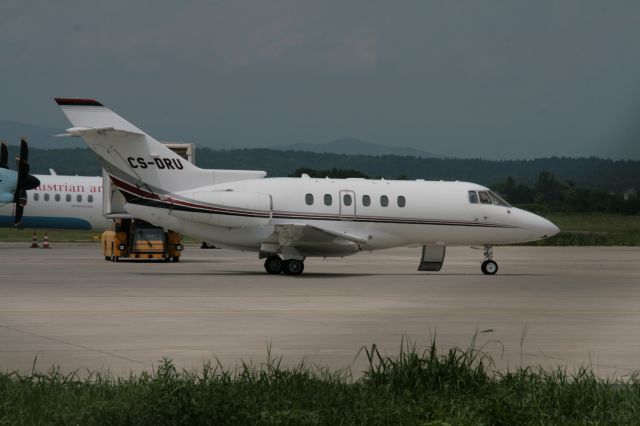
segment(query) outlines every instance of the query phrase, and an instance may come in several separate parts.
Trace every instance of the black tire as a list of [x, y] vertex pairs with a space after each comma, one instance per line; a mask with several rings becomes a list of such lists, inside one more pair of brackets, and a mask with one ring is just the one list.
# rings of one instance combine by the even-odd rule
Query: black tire
[[270, 274], [280, 274], [283, 270], [283, 263], [282, 259], [278, 256], [269, 256], [265, 261], [264, 266], [266, 271]]
[[109, 256], [105, 256], [105, 260], [108, 261], [112, 260], [111, 259]]
[[295, 276], [302, 274], [304, 270], [304, 265], [303, 261], [295, 259], [289, 259], [284, 261], [284, 267], [283, 271], [286, 275], [290, 275]]
[[484, 260], [486, 261], [482, 262], [481, 268], [482, 272], [486, 275], [494, 275], [496, 274], [498, 270], [498, 266], [496, 262], [492, 260]]
[[177, 263], [178, 262], [180, 261], [180, 257], [178, 256], [174, 256], [172, 259], [172, 261]]
[[119, 258], [118, 256], [114, 256], [113, 258], [113, 262], [119, 262]]

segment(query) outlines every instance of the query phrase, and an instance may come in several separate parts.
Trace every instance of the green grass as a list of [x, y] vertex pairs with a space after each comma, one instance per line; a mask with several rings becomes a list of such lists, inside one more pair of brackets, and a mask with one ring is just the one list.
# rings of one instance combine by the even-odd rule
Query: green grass
[[[571, 245], [584, 246], [588, 245], [605, 246], [635, 246], [640, 245], [640, 216], [611, 215], [598, 213], [576, 214], [550, 213], [542, 215], [560, 227], [561, 233], [556, 236], [546, 240], [530, 243], [532, 245], [557, 245], [564, 246]], [[99, 242], [101, 232], [97, 231], [47, 230], [51, 242]], [[11, 228], [0, 228], [0, 241], [9, 242], [30, 242], [33, 230], [29, 229], [18, 230]], [[185, 236], [184, 242], [191, 243], [200, 241]], [[40, 243], [45, 230], [36, 230]]]
[[637, 374], [624, 379], [599, 379], [590, 368], [583, 368], [571, 374], [562, 369], [548, 371], [541, 368], [522, 368], [502, 373], [493, 369], [491, 359], [472, 345], [466, 349], [453, 348], [439, 355], [434, 341], [426, 350], [418, 350], [415, 345], [405, 344], [397, 356], [384, 356], [373, 346], [362, 351], [370, 365], [361, 379], [353, 380], [348, 372], [334, 372], [302, 364], [288, 369], [281, 366], [280, 360], [270, 358], [259, 367], [243, 364], [233, 370], [226, 370], [218, 364], [205, 364], [199, 372], [179, 371], [170, 360], [163, 360], [153, 372], [119, 378], [97, 372], [84, 379], [53, 369], [44, 374], [40, 372], [0, 374], [0, 424], [194, 424], [361, 425], [394, 424], [424, 425], [467, 424], [636, 424], [640, 418], [640, 380]]
[[[0, 241], [5, 242], [31, 242], [33, 231], [37, 233], [38, 241], [41, 245], [44, 234], [47, 231], [50, 243], [93, 242], [100, 242], [102, 231], [84, 230], [43, 229], [30, 229], [0, 228]], [[201, 242], [201, 241], [185, 236], [182, 242], [189, 243]]]
[[40, 229], [26, 229], [4, 228], [0, 228], [0, 241], [7, 242], [31, 242], [33, 231], [37, 232], [38, 242], [42, 243], [44, 233], [47, 232], [50, 242], [100, 242], [101, 231], [81, 230]]
[[582, 246], [635, 246], [640, 245], [640, 216], [609, 215], [596, 213], [576, 214], [549, 213], [542, 215], [554, 223], [561, 229], [561, 233], [551, 238], [533, 243], [531, 245]]

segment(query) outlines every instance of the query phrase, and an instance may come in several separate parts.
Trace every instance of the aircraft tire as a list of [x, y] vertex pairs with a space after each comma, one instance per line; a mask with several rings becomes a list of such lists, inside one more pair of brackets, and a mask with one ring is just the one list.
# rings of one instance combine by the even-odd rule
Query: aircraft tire
[[266, 271], [270, 274], [280, 274], [283, 270], [283, 260], [278, 256], [274, 255], [268, 257], [265, 261], [264, 266]]
[[482, 262], [481, 268], [482, 272], [486, 275], [494, 275], [496, 274], [498, 270], [498, 266], [496, 262], [492, 260], [484, 260], [486, 261]]
[[286, 275], [290, 275], [295, 276], [302, 274], [304, 269], [304, 265], [303, 261], [295, 259], [289, 259], [284, 261], [284, 270], [283, 270]]

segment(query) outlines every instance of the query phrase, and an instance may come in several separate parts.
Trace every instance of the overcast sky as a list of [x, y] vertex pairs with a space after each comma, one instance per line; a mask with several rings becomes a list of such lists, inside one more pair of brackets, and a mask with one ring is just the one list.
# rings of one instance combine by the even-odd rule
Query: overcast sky
[[2, 0], [0, 7], [0, 118], [59, 128], [68, 124], [52, 100], [55, 96], [96, 98], [157, 138], [192, 141], [201, 146], [233, 148], [298, 143], [318, 143], [349, 136], [376, 143], [412, 147], [447, 156], [499, 158], [532, 158], [555, 155], [640, 159], [640, 1], [583, 0], [577, 1], [285, 1], [58, 1]]

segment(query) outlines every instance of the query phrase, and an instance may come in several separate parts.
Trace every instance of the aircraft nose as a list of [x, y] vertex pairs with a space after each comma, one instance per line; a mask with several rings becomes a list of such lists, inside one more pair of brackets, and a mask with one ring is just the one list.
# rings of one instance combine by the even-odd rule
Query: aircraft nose
[[539, 216], [538, 217], [538, 221], [536, 228], [539, 234], [540, 234], [540, 238], [546, 238], [551, 237], [559, 233], [560, 229], [554, 224], [548, 220]]

